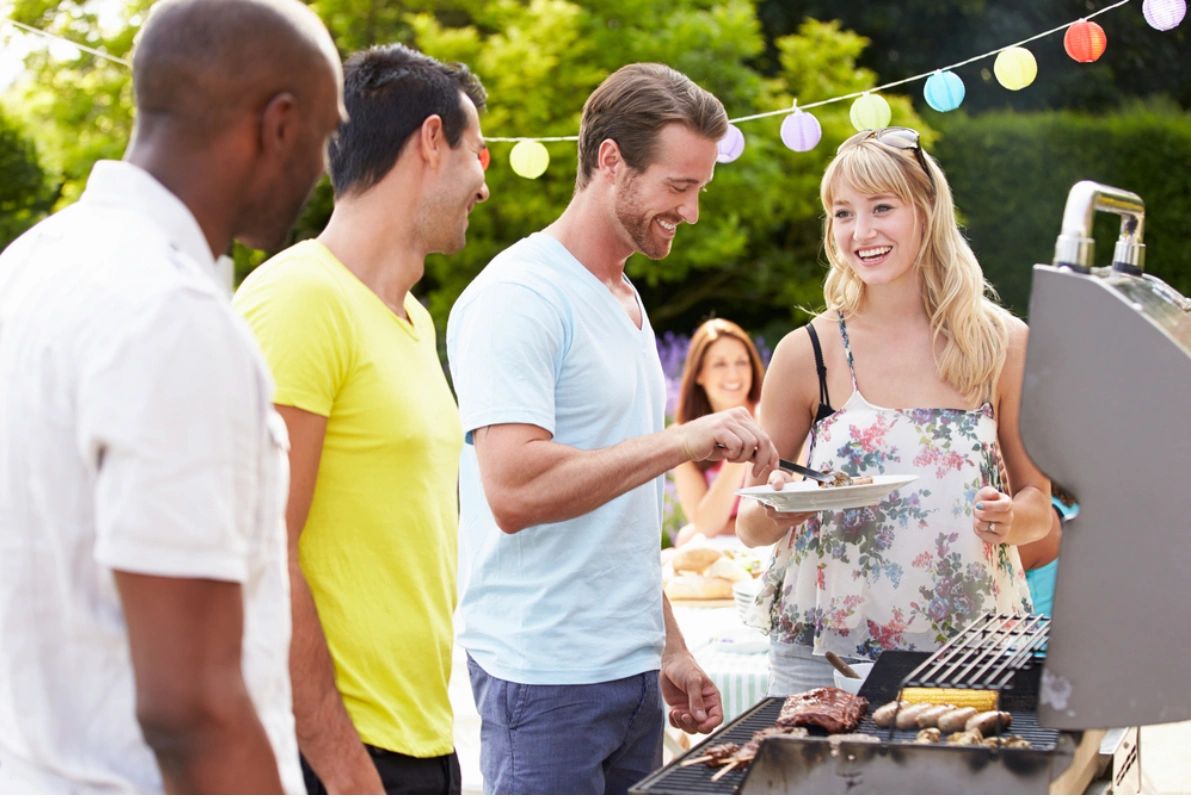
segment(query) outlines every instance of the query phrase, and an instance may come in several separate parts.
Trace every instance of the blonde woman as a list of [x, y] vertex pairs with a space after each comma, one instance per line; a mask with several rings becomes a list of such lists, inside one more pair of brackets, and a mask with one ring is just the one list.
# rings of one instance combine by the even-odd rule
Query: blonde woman
[[[740, 326], [726, 319], [711, 319], [700, 325], [691, 338], [680, 384], [675, 413], [675, 422], [681, 424], [712, 413], [742, 406], [753, 414], [760, 396], [764, 367], [756, 347]], [[688, 522], [676, 535], [675, 546], [682, 546], [698, 533], [710, 538], [723, 537], [735, 538], [735, 525], [739, 500], [734, 491], [743, 486], [747, 464], [716, 460], [680, 463], [672, 472], [683, 512]]]
[[[771, 693], [787, 694], [831, 683], [831, 670], [821, 656], [831, 650], [853, 661], [873, 660], [884, 649], [932, 650], [985, 611], [1028, 612], [1031, 601], [1016, 546], [1044, 538], [1050, 526], [1049, 481], [1029, 459], [1020, 439], [1018, 420], [1027, 336], [1026, 325], [999, 306], [958, 226], [946, 177], [909, 128], [859, 132], [843, 143], [821, 179], [825, 247], [830, 267], [824, 290], [826, 311], [805, 328], [789, 333], [775, 349], [758, 411], [763, 426], [785, 458], [797, 455], [809, 437], [808, 461], [811, 467], [853, 475], [916, 474], [918, 479], [872, 507], [810, 515], [777, 513], [750, 501], [741, 507], [736, 532], [747, 545], [779, 543], [758, 600], [771, 632]], [[1008, 495], [996, 464], [1002, 456], [1015, 493]], [[780, 487], [786, 477], [775, 471], [769, 484]]]

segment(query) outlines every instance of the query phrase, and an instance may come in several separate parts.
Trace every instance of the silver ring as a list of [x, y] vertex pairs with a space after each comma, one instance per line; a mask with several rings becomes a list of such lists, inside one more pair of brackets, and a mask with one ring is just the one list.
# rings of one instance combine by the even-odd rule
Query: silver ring
[[995, 527], [996, 523], [995, 521], [989, 521], [987, 525], [987, 531], [991, 533], [995, 531]]

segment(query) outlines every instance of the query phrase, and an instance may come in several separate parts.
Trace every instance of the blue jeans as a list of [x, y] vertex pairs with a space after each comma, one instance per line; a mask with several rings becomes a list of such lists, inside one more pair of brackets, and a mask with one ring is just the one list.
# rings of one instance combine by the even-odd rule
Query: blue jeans
[[506, 681], [487, 674], [469, 655], [468, 666], [475, 702], [482, 720], [480, 762], [486, 794], [626, 794], [628, 788], [661, 766], [664, 717], [657, 670], [603, 683], [571, 685], [530, 685]]

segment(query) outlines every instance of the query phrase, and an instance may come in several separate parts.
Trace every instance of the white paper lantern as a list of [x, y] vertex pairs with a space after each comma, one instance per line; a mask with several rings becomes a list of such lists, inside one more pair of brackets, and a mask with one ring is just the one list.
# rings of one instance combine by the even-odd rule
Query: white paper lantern
[[810, 113], [795, 109], [792, 113], [783, 120], [780, 129], [780, 137], [784, 144], [790, 149], [797, 152], [806, 152], [817, 146], [822, 136], [821, 126], [816, 117]]
[[724, 163], [729, 163], [738, 159], [745, 149], [745, 138], [742, 132], [734, 124], [729, 124], [726, 134], [717, 142], [717, 162]]

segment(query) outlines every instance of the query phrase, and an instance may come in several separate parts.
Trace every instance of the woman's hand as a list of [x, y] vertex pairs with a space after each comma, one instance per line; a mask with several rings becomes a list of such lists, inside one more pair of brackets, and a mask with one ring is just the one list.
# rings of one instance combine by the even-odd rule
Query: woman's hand
[[973, 527], [976, 534], [981, 540], [994, 545], [1004, 544], [1013, 527], [1014, 517], [1013, 500], [1011, 496], [1002, 493], [992, 486], [985, 486], [976, 493], [973, 514]]
[[[799, 525], [817, 514], [813, 511], [807, 512], [785, 512], [779, 511], [767, 505], [762, 505], [768, 519], [783, 528], [787, 528]], [[789, 474], [776, 468], [769, 476], [767, 483], [770, 488], [779, 492], [789, 480]]]

